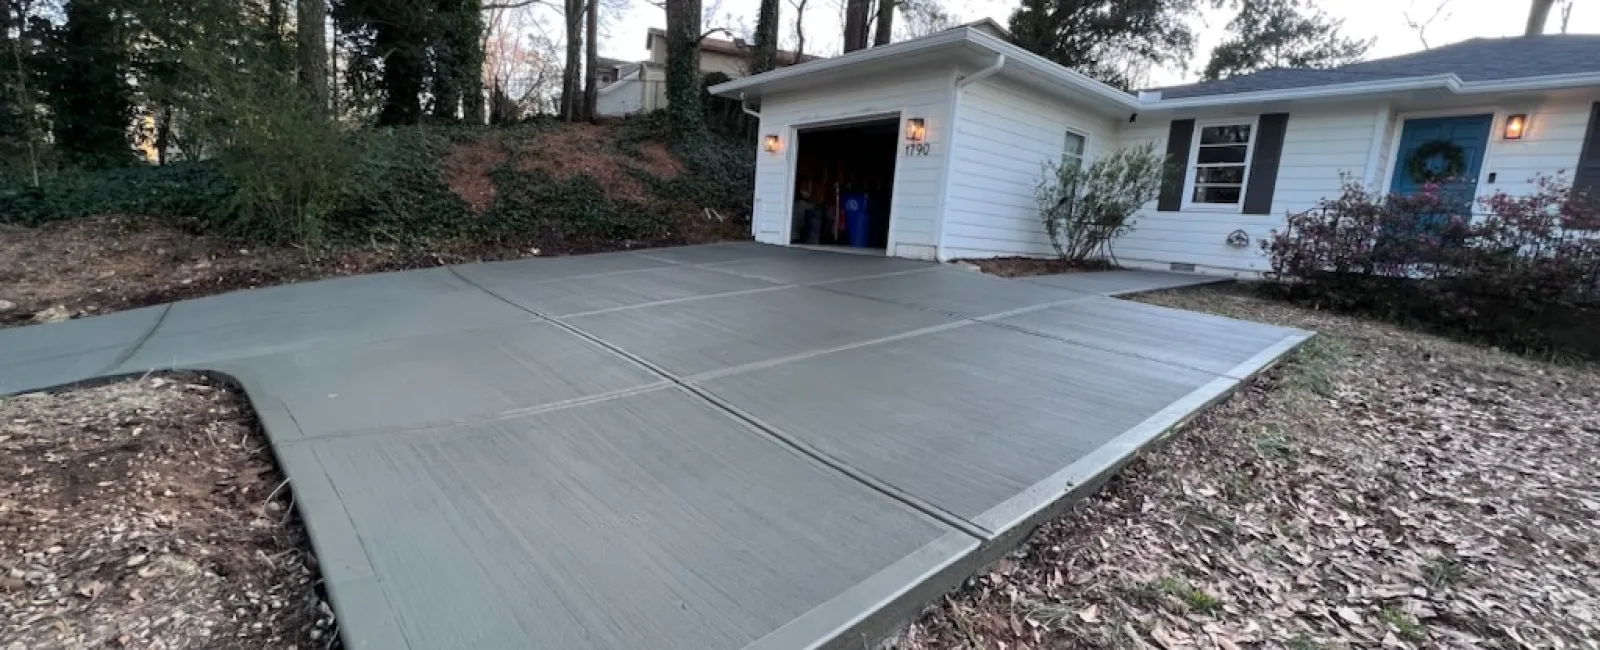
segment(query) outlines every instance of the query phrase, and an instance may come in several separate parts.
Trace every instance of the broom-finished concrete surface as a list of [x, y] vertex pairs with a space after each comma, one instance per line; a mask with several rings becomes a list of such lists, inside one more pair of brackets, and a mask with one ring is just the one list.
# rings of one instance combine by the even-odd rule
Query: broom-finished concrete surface
[[934, 264], [743, 243], [462, 266], [354, 277], [239, 292], [56, 324], [0, 331], [0, 395], [174, 367], [223, 373], [240, 382], [260, 415], [310, 531], [346, 644], [353, 648], [861, 648], [1001, 551], [1070, 495], [1080, 494], [1147, 444], [1307, 338], [1304, 332], [1117, 300], [1106, 296], [1204, 282], [1196, 276], [1141, 272], [1090, 273], [1010, 280]]

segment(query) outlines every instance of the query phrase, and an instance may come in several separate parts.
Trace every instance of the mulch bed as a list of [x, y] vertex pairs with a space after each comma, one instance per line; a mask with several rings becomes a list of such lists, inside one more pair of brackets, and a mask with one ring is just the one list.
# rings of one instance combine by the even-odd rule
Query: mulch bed
[[896, 640], [899, 648], [1082, 648], [1590, 647], [1600, 635], [1600, 379], [1600, 368], [1551, 364], [1393, 327], [1256, 298], [1238, 287], [1204, 288], [1141, 295], [1141, 301], [1316, 330], [1324, 335], [1135, 462], [1077, 509], [1039, 528], [1027, 544], [925, 614]]
[[1002, 258], [967, 259], [955, 260], [956, 263], [962, 263], [974, 266], [984, 273], [1005, 277], [1019, 277], [1077, 272], [1110, 270], [1115, 267], [1103, 261], [1081, 262], [1074, 262], [1057, 258], [1002, 257]]
[[0, 400], [0, 617], [0, 648], [330, 648], [339, 645], [332, 614], [320, 595], [316, 564], [303, 528], [293, 512], [291, 497], [242, 394], [229, 385], [199, 375], [173, 374], [47, 394], [24, 395]]

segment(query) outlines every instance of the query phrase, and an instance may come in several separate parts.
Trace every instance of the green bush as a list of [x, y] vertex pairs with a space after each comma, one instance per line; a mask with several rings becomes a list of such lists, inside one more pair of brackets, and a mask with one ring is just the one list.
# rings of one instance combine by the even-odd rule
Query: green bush
[[157, 217], [164, 220], [203, 223], [221, 213], [231, 201], [234, 187], [216, 163], [198, 162], [158, 166], [142, 165], [93, 171], [71, 170], [54, 173], [41, 179], [40, 187], [34, 187], [20, 179], [0, 180], [0, 223], [36, 226], [55, 221], [105, 214]]
[[361, 160], [356, 163], [348, 181], [341, 186], [338, 206], [328, 217], [328, 235], [331, 242], [343, 245], [395, 244], [408, 246], [454, 235], [468, 234], [468, 230], [479, 227], [463, 200], [450, 189], [442, 174], [440, 163], [454, 141], [453, 130], [415, 127], [403, 127], [367, 135]]
[[1085, 167], [1081, 162], [1046, 163], [1035, 193], [1041, 216], [1052, 245], [1062, 259], [1074, 262], [1084, 262], [1096, 256], [1105, 254], [1110, 243], [1131, 229], [1130, 218], [1146, 203], [1157, 198], [1165, 171], [1165, 161], [1152, 144], [1114, 150]]

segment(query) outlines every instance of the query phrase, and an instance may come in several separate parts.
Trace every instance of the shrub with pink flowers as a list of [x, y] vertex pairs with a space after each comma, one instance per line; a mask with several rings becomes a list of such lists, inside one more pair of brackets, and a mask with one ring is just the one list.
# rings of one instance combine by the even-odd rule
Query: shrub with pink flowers
[[1270, 258], [1273, 278], [1290, 298], [1333, 309], [1362, 312], [1394, 320], [1430, 325], [1498, 342], [1536, 349], [1549, 347], [1580, 322], [1590, 322], [1600, 307], [1600, 203], [1574, 192], [1563, 175], [1535, 177], [1531, 191], [1516, 195], [1500, 193], [1475, 201], [1450, 187], [1433, 184], [1412, 195], [1377, 195], [1349, 182], [1339, 197], [1322, 201], [1316, 210], [1289, 216], [1286, 228], [1260, 243]]

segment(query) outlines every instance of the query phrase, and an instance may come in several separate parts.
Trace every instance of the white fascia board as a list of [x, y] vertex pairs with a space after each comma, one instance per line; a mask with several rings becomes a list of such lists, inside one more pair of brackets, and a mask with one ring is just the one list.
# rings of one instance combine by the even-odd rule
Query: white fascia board
[[721, 96], [736, 97], [739, 92], [763, 85], [844, 68], [856, 64], [909, 54], [959, 43], [966, 41], [969, 29], [960, 28], [917, 39], [857, 51], [837, 57], [816, 60], [785, 67], [760, 74], [728, 81], [709, 88], [710, 93]]
[[1338, 99], [1365, 95], [1424, 90], [1442, 90], [1453, 92], [1460, 88], [1462, 83], [1454, 73], [1430, 76], [1282, 89], [1153, 101], [1143, 103], [1143, 109], [1152, 111], [1192, 109], [1282, 101]]

